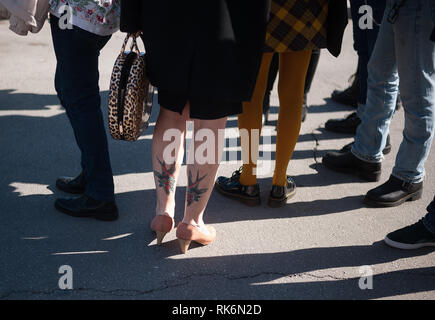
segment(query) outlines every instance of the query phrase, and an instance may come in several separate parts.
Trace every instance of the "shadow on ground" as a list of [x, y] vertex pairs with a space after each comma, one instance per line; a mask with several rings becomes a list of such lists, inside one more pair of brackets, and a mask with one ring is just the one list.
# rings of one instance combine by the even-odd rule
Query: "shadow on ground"
[[[0, 281], [2, 285], [0, 295], [1, 299], [28, 298], [72, 298], [231, 299], [311, 298], [364, 299], [435, 290], [434, 268], [411, 269], [375, 275], [374, 281], [375, 289], [362, 291], [358, 286], [358, 267], [364, 265], [375, 265], [427, 254], [433, 251], [426, 249], [407, 252], [390, 249], [380, 242], [369, 245], [301, 249], [287, 252], [229, 255], [199, 258], [190, 256], [180, 256], [177, 241], [168, 241], [161, 247], [155, 246], [154, 236], [149, 230], [149, 223], [154, 211], [155, 199], [154, 190], [141, 190], [116, 194], [121, 218], [115, 223], [105, 223], [90, 219], [77, 219], [60, 214], [53, 207], [54, 199], [62, 194], [52, 187], [58, 175], [73, 175], [79, 172], [79, 154], [65, 113], [56, 113], [52, 116], [0, 115], [1, 136], [0, 209], [2, 220], [0, 231], [4, 235], [2, 252]], [[347, 212], [361, 208], [361, 197], [357, 196], [333, 199], [294, 202], [283, 208], [271, 211], [261, 207], [246, 211], [236, 201], [224, 201], [221, 195], [213, 193], [207, 218], [210, 223], [317, 216]], [[114, 175], [152, 172], [150, 157], [151, 139], [146, 139], [131, 143], [115, 141], [108, 138]], [[47, 106], [59, 104], [55, 95], [16, 94], [13, 90], [1, 90], [0, 95], [0, 111], [45, 110]], [[294, 176], [297, 184], [304, 187], [312, 187], [353, 182], [352, 178], [324, 171], [316, 164], [316, 174]], [[73, 266], [75, 290], [68, 292], [58, 290], [59, 267], [66, 264]], [[356, 267], [356, 272], [342, 277], [329, 273], [328, 268]], [[183, 207], [185, 187], [177, 190], [178, 208]], [[326, 137], [307, 134], [300, 137], [300, 141], [315, 141]], [[312, 158], [311, 151], [295, 152], [295, 159]], [[20, 192], [19, 184], [31, 185], [29, 194]], [[264, 193], [270, 180], [260, 180]], [[190, 251], [193, 255], [204, 248], [194, 246]], [[155, 108], [151, 122], [156, 120], [158, 108]], [[107, 102], [107, 92], [102, 92], [102, 100]], [[103, 104], [103, 113], [107, 118], [107, 106]], [[178, 222], [183, 212], [177, 211], [176, 215]], [[114, 236], [123, 236], [117, 239], [103, 240]], [[283, 277], [289, 283], [278, 283]], [[71, 252], [90, 252], [78, 255]]]

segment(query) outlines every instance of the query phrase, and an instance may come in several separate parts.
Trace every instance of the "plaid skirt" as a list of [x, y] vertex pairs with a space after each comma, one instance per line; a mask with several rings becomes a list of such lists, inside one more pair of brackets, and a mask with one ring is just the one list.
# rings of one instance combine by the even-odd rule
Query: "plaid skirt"
[[268, 24], [266, 38], [266, 46], [265, 51], [270, 52], [277, 52], [294, 51], [325, 48], [327, 45], [327, 39], [326, 22], [328, 14], [328, 0], [271, 0], [271, 11], [270, 20]]

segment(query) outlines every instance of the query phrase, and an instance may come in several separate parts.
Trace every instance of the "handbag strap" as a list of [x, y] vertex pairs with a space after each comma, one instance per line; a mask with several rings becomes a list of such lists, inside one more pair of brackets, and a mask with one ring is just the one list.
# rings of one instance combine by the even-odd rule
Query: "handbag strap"
[[133, 41], [132, 42], [130, 49], [130, 51], [134, 51], [138, 54], [140, 55], [140, 51], [138, 47], [136, 37], [131, 34], [127, 34], [122, 47], [121, 50], [122, 55], [124, 52], [125, 54], [125, 50], [129, 41], [131, 37]]

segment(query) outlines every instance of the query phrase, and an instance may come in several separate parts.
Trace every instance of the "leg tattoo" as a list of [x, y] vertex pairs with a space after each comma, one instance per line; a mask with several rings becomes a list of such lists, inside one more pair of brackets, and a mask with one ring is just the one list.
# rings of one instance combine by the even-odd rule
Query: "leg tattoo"
[[174, 162], [174, 164], [169, 166], [163, 161], [161, 161], [157, 158], [161, 166], [161, 172], [154, 171], [155, 176], [158, 178], [159, 186], [159, 187], [163, 188], [168, 195], [172, 192], [174, 191], [175, 183], [174, 173], [176, 168]]
[[189, 206], [195, 201], [199, 201], [200, 197], [201, 199], [201, 194], [202, 194], [208, 191], [207, 187], [202, 189], [199, 188], [199, 183], [208, 175], [205, 175], [200, 178], [199, 175], [199, 170], [197, 173], [196, 181], [193, 181], [192, 177], [192, 173], [190, 170], [188, 176], [187, 197], [187, 205]]

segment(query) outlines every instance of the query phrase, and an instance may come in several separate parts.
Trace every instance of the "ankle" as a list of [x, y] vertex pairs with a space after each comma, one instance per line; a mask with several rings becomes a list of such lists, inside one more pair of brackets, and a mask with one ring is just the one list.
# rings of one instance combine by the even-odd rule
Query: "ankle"
[[273, 186], [278, 186], [285, 187], [287, 184], [287, 177], [286, 173], [282, 174], [276, 174], [273, 176], [272, 183]]
[[244, 186], [250, 186], [258, 184], [256, 176], [252, 174], [252, 169], [249, 169], [245, 171], [250, 171], [247, 173], [246, 174], [243, 170], [239, 180], [239, 183]]
[[204, 226], [205, 224], [202, 218], [202, 217], [195, 218], [193, 217], [187, 217], [185, 216], [181, 222], [187, 225], [198, 226]]
[[205, 235], [211, 235], [211, 233], [202, 220], [198, 223], [194, 220], [188, 220], [184, 221], [184, 220], [179, 224], [178, 231], [178, 236], [185, 239], [192, 239], [193, 235], [195, 234], [196, 230], [200, 232]]
[[175, 207], [173, 206], [168, 206], [160, 207], [158, 206], [157, 205], [155, 214], [156, 216], [161, 215], [166, 215], [172, 218], [174, 217]]

